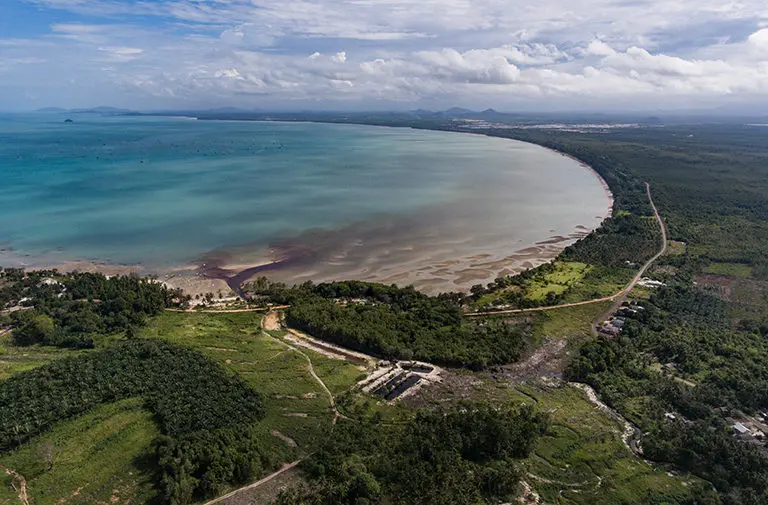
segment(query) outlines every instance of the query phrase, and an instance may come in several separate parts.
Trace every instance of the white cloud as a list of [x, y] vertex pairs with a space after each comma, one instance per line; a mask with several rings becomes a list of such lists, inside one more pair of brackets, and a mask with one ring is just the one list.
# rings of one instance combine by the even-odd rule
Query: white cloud
[[586, 49], [586, 53], [590, 55], [603, 56], [614, 56], [616, 53], [616, 51], [603, 41], [595, 39], [590, 42]]
[[768, 51], [768, 28], [764, 28], [751, 34], [748, 38], [748, 42], [754, 46], [759, 49]]
[[[540, 5], [521, 0], [382, 0], [168, 0], [156, 3], [139, 0], [26, 0], [45, 8], [68, 10], [84, 20], [51, 25], [49, 34], [29, 39], [0, 39], [0, 71], [13, 67], [13, 86], [35, 90], [35, 95], [51, 103], [104, 97], [127, 105], [162, 104], [250, 104], [268, 106], [293, 100], [367, 103], [371, 100], [468, 104], [482, 103], [494, 107], [539, 104], [544, 108], [571, 101], [596, 100], [607, 106], [658, 104], [677, 106], [737, 96], [744, 100], [766, 99], [768, 90], [768, 5], [762, 0], [681, 0], [677, 1], [555, 0]], [[48, 76], [59, 75], [58, 83], [74, 81], [79, 84], [55, 86]], [[8, 71], [0, 88], [8, 90]], [[10, 104], [15, 99], [7, 93], [0, 93]]]

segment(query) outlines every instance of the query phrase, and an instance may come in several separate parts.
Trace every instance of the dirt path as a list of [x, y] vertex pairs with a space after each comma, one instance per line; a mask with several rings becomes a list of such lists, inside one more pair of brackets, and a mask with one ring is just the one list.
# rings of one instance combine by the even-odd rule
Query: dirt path
[[276, 429], [271, 431], [271, 435], [278, 438], [287, 444], [288, 446], [293, 447], [297, 447], [298, 445], [295, 441], [295, 440], [283, 434], [278, 430], [277, 431]]
[[[299, 349], [278, 338], [272, 337], [271, 338], [302, 356], [307, 361], [309, 373], [321, 387], [329, 398], [329, 402], [334, 414], [333, 425], [341, 415], [336, 408], [335, 401], [333, 395], [322, 380], [316, 373], [311, 360], [308, 355]], [[263, 330], [278, 330], [282, 329], [278, 313], [273, 311], [266, 314], [261, 323]]]
[[265, 477], [258, 481], [237, 489], [231, 492], [207, 502], [203, 505], [214, 505], [247, 490], [256, 488], [268, 482], [287, 471], [297, 466], [304, 459], [300, 459], [291, 463], [285, 464], [277, 471]]
[[666, 228], [662, 219], [652, 198], [649, 184], [645, 182], [647, 196], [661, 230], [662, 238], [662, 247], [655, 255], [644, 264], [629, 284], [616, 294], [605, 297], [583, 301], [550, 306], [546, 306], [524, 309], [514, 309], [466, 313], [465, 316], [470, 317], [477, 317], [491, 315], [525, 313], [544, 311], [562, 308], [573, 307], [609, 301], [615, 301], [611, 308], [599, 317], [592, 326], [592, 332], [597, 337], [597, 331], [596, 327], [599, 321], [604, 320], [608, 315], [613, 313], [624, 300], [626, 296], [635, 286], [653, 262], [666, 252], [668, 241]]
[[235, 309], [197, 309], [193, 308], [187, 309], [166, 308], [165, 311], [171, 312], [194, 313], [234, 313], [257, 312], [263, 312], [271, 310], [281, 310], [290, 307], [288, 306], [277, 306], [273, 307], [261, 307], [257, 308]]
[[0, 465], [0, 470], [2, 470], [13, 479], [12, 485], [14, 489], [18, 494], [20, 501], [25, 505], [30, 505], [28, 496], [27, 491], [27, 487], [25, 478], [17, 472], [9, 468]]
[[[285, 472], [295, 467], [311, 455], [308, 455], [300, 459], [284, 465], [278, 471], [266, 476], [258, 481], [234, 490], [226, 494], [205, 503], [204, 505], [213, 505], [228, 499], [245, 491], [260, 487]], [[304, 357], [308, 364], [308, 370], [311, 376], [317, 381], [328, 397], [330, 406], [334, 413], [331, 425], [335, 425], [340, 417], [345, 417], [337, 409], [333, 395], [322, 380], [315, 372], [311, 359], [302, 351], [280, 339], [271, 336], [264, 332], [264, 334], [278, 342], [287, 348], [294, 351]], [[268, 331], [282, 329], [278, 312], [270, 311], [261, 319], [261, 328]], [[281, 439], [290, 445], [296, 444], [294, 440], [284, 435], [275, 429], [271, 434]]]

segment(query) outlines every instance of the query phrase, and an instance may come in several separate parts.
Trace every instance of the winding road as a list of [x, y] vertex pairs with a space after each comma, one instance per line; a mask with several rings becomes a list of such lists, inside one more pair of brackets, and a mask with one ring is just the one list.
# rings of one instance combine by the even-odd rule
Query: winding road
[[662, 237], [662, 245], [659, 251], [644, 264], [633, 279], [620, 291], [610, 296], [577, 302], [548, 306], [520, 309], [512, 309], [466, 313], [465, 316], [470, 317], [478, 317], [491, 315], [524, 313], [537, 312], [563, 308], [579, 306], [610, 301], [616, 301], [606, 312], [602, 314], [593, 322], [592, 327], [593, 335], [597, 336], [597, 325], [615, 311], [625, 299], [628, 294], [636, 285], [646, 272], [650, 265], [666, 252], [668, 241], [666, 227], [651, 196], [650, 185], [646, 182], [644, 182], [648, 199], [660, 228]]

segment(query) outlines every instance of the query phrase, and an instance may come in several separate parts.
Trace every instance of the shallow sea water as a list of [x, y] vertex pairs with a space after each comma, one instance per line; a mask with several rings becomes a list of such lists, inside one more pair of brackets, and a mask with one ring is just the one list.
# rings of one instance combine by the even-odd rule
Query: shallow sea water
[[144, 117], [102, 117], [95, 115], [26, 114], [0, 116], [0, 263], [7, 266], [56, 264], [72, 260], [143, 265], [149, 272], [205, 262], [251, 265], [269, 261], [286, 261], [272, 273], [283, 280], [358, 278], [445, 287], [485, 276], [493, 278], [512, 254], [558, 235], [573, 240], [578, 234], [595, 228], [606, 214], [611, 200], [595, 174], [575, 161], [533, 145], [476, 135], [364, 126], [298, 123], [198, 121], [184, 118]]

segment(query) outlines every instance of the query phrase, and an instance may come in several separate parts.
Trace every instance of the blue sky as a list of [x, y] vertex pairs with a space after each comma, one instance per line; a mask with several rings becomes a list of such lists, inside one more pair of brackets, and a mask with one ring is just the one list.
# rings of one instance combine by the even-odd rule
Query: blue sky
[[505, 110], [596, 109], [666, 110], [723, 107], [768, 109], [768, 2], [761, 0], [550, 0], [546, 2], [514, 0], [4, 0], [0, 1], [0, 109], [25, 109], [49, 106], [78, 107], [104, 104], [142, 109], [203, 107], [367, 109], [465, 106]]

